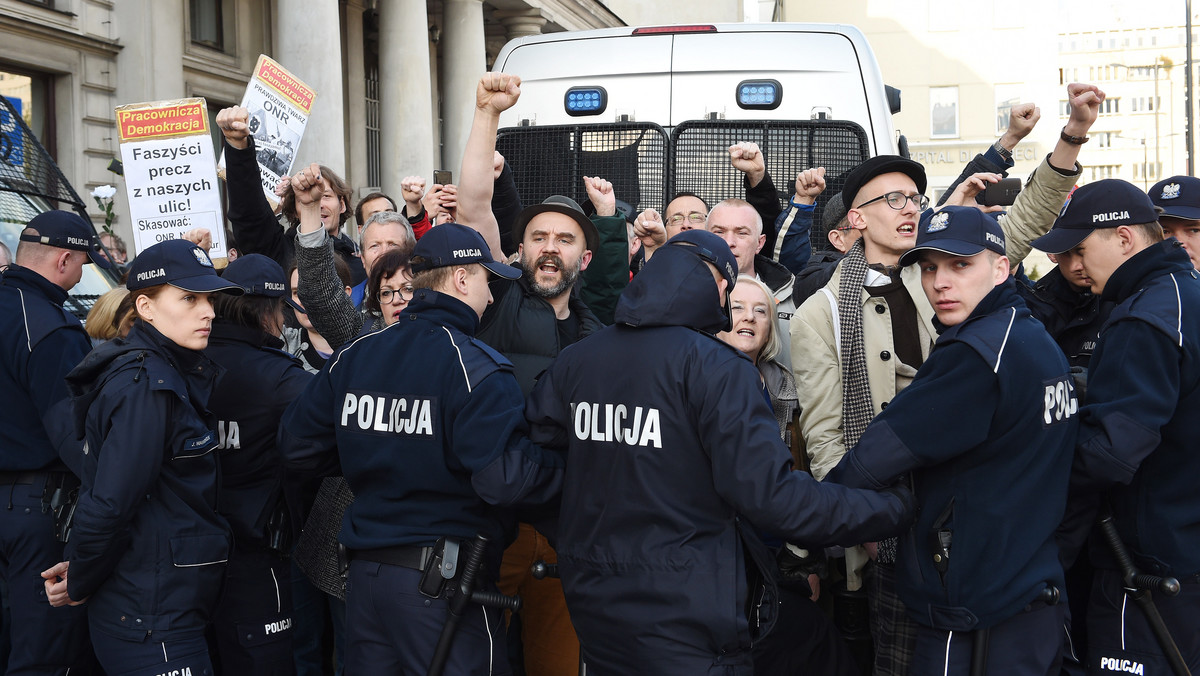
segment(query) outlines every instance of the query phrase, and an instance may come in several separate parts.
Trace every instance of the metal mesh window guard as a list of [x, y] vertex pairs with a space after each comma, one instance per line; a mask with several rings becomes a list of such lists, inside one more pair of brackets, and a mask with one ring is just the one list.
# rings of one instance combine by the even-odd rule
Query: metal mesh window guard
[[648, 123], [619, 123], [600, 126], [572, 125], [504, 128], [498, 133], [497, 148], [506, 159], [513, 173], [522, 202], [526, 206], [538, 203], [552, 194], [566, 195], [586, 208], [587, 198], [582, 176], [600, 177], [612, 182], [616, 198], [630, 204], [637, 213], [646, 208], [662, 209], [668, 183], [668, 135], [659, 125]]
[[0, 96], [0, 190], [36, 196], [72, 207], [87, 219], [86, 206], [54, 163], [44, 148], [6, 98]]
[[671, 194], [689, 191], [700, 196], [711, 205], [728, 198], [745, 198], [743, 175], [730, 165], [728, 146], [742, 142], [756, 142], [764, 152], [767, 168], [775, 184], [782, 205], [793, 195], [795, 178], [799, 171], [820, 166], [825, 167], [827, 188], [817, 200], [812, 239], [814, 248], [821, 248], [826, 241], [820, 226], [823, 209], [829, 198], [839, 192], [849, 171], [871, 155], [865, 131], [856, 123], [849, 121], [822, 120], [786, 121], [688, 121], [675, 127], [672, 133]]

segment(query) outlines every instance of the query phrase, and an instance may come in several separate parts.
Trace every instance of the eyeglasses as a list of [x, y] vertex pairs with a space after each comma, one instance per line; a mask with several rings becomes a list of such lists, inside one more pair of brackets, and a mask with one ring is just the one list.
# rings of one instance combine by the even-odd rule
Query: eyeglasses
[[887, 205], [894, 210], [900, 211], [904, 209], [908, 201], [911, 200], [918, 210], [922, 211], [928, 207], [929, 203], [929, 198], [923, 194], [913, 195], [906, 195], [902, 192], [898, 191], [893, 191], [863, 203], [856, 207], [860, 209], [865, 206], [882, 200], [886, 200]]
[[414, 290], [410, 284], [395, 290], [387, 288], [381, 289], [377, 294], [377, 299], [381, 305], [391, 303], [394, 297], [398, 296], [400, 300], [407, 302], [413, 298]]
[[681, 225], [685, 219], [692, 224], [701, 224], [705, 222], [708, 215], [697, 212], [691, 212], [687, 214], [674, 214], [669, 219], [669, 223], [674, 226]]

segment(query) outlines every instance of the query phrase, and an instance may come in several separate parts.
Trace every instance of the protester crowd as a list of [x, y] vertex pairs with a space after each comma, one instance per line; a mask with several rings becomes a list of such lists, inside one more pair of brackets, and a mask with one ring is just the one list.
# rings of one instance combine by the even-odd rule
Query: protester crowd
[[[373, 192], [352, 205], [352, 187], [325, 165], [298, 167], [278, 185], [276, 210], [263, 193], [246, 109], [219, 111], [226, 170], [229, 264], [219, 271], [208, 256], [212, 233], [193, 231], [128, 257], [124, 243], [66, 211], [33, 218], [0, 279], [0, 477], [10, 490], [0, 521], [7, 673], [12, 674], [573, 674], [1175, 674], [1200, 669], [1200, 495], [1194, 489], [1196, 423], [1188, 404], [1200, 395], [1200, 179], [1174, 175], [1145, 192], [1114, 178], [1078, 187], [1081, 151], [1106, 95], [1094, 85], [1069, 84], [1070, 113], [1056, 143], [1009, 207], [983, 206], [977, 198], [1013, 168], [1013, 150], [1041, 119], [1035, 104], [1014, 106], [1008, 130], [931, 207], [924, 167], [904, 157], [881, 154], [834, 178], [822, 167], [797, 167], [790, 199], [781, 204], [761, 148], [747, 141], [728, 148], [746, 192], [713, 205], [691, 192], [635, 214], [605, 177], [583, 177], [586, 205], [558, 195], [527, 205], [495, 143], [499, 116], [520, 98], [520, 78], [495, 72], [482, 76], [457, 186], [407, 176], [398, 197]], [[61, 307], [85, 264], [117, 268], [125, 284], [96, 301], [84, 327]], [[1056, 267], [1033, 280], [1020, 265], [1032, 248], [1049, 254]], [[809, 241], [819, 198], [826, 241]]]

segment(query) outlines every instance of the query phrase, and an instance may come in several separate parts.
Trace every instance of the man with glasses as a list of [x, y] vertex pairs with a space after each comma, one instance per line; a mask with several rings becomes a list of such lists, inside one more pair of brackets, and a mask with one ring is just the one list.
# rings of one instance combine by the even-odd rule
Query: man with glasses
[[[827, 285], [801, 305], [791, 323], [791, 351], [798, 384], [802, 431], [814, 476], [821, 480], [857, 441], [869, 422], [908, 384], [928, 356], [935, 338], [934, 311], [923, 291], [916, 267], [900, 268], [898, 259], [915, 245], [919, 213], [928, 206], [926, 174], [923, 166], [904, 157], [885, 155], [869, 159], [848, 174], [841, 193], [850, 226], [862, 232], [862, 239], [850, 248]], [[1081, 170], [1076, 160], [1105, 95], [1093, 85], [1072, 84], [1067, 87], [1072, 111], [1052, 154], [1033, 173], [1009, 213], [1000, 218], [1012, 267], [1018, 265], [1029, 252], [1031, 240], [1049, 230]], [[870, 603], [876, 674], [907, 674], [916, 629], [895, 593], [895, 540], [847, 551], [847, 588], [855, 590], [866, 584]], [[946, 204], [969, 207], [986, 183], [1000, 180], [997, 174], [977, 174], [963, 181]], [[869, 558], [875, 560], [872, 575], [862, 575]]]

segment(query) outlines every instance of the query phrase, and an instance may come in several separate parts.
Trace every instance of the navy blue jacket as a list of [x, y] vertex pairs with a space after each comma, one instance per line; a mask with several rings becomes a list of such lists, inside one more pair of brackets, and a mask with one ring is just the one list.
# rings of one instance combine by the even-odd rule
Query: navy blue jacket
[[265, 528], [283, 497], [283, 469], [276, 445], [280, 420], [286, 407], [301, 393], [312, 377], [297, 359], [282, 351], [282, 341], [261, 331], [218, 320], [213, 323], [206, 354], [226, 371], [213, 393], [208, 407], [217, 421], [221, 483], [219, 513], [226, 518], [239, 545], [265, 546]]
[[351, 342], [332, 357], [285, 414], [278, 444], [288, 466], [303, 473], [332, 475], [341, 470], [356, 497], [346, 513], [340, 540], [350, 549], [370, 549], [401, 545], [433, 545], [442, 536], [470, 538], [481, 532], [502, 545], [513, 536], [511, 510], [495, 507], [545, 501], [557, 494], [561, 486], [563, 458], [538, 448], [527, 439], [522, 397], [509, 360], [472, 337], [479, 321], [475, 312], [462, 301], [435, 291], [419, 289], [396, 323]]
[[1017, 289], [1035, 318], [1042, 322], [1047, 331], [1065, 353], [1071, 367], [1087, 368], [1101, 328], [1108, 318], [1115, 304], [1089, 292], [1081, 292], [1072, 286], [1063, 276], [1057, 266], [1034, 283], [1022, 275], [1017, 278]]
[[708, 333], [721, 330], [726, 321], [709, 266], [681, 246], [661, 247], [622, 295], [614, 324], [564, 350], [527, 398], [534, 440], [569, 451], [557, 549], [565, 595], [586, 655], [607, 673], [681, 673], [687, 663], [715, 661], [722, 652], [747, 650], [752, 639], [746, 609], [749, 591], [738, 517], [790, 541], [819, 546], [831, 543], [850, 544], [898, 533], [911, 513], [901, 496], [819, 483], [806, 473], [792, 471], [792, 460], [763, 391], [758, 371], [746, 356]]
[[17, 471], [61, 468], [58, 452], [76, 448], [70, 422], [69, 399], [64, 378], [91, 350], [90, 340], [77, 319], [62, 307], [69, 293], [30, 269], [12, 265], [0, 280], [0, 317], [4, 317], [0, 331], [0, 471]]
[[[1107, 281], [1101, 298], [1118, 303], [1102, 333], [1092, 357], [1088, 391], [1072, 475], [1072, 489], [1086, 492], [1107, 489], [1119, 532], [1144, 572], [1183, 578], [1200, 572], [1200, 495], [1195, 482], [1200, 473], [1200, 455], [1195, 448], [1200, 431], [1200, 283], [1186, 253], [1173, 238], [1142, 251], [1123, 263]], [[1116, 568], [1106, 556], [1093, 558], [1098, 565]]]
[[[1078, 426], [1078, 406], [1065, 358], [1019, 298], [1011, 277], [983, 298], [966, 321], [944, 330], [914, 379], [870, 425], [858, 443], [825, 479], [853, 486], [882, 486], [911, 471], [920, 510], [915, 526], [899, 540], [899, 596], [915, 620], [934, 629], [961, 631], [990, 627], [1018, 613], [1050, 584], [1063, 589], [1063, 573], [1053, 535], [1065, 511], [1073, 444]], [[934, 559], [939, 532], [949, 538], [949, 563], [941, 573]]]
[[230, 545], [227, 523], [214, 512], [217, 499], [216, 434], [204, 406], [221, 369], [200, 353], [178, 347], [147, 323], [138, 320], [125, 341], [115, 341], [98, 346], [68, 377], [76, 429], [86, 441], [82, 450], [82, 489], [65, 558], [69, 561], [68, 592], [75, 601], [90, 597], [88, 614], [92, 627], [125, 640], [139, 642], [152, 634], [156, 641], [203, 632], [218, 594]]

